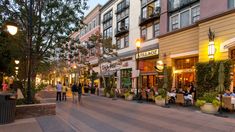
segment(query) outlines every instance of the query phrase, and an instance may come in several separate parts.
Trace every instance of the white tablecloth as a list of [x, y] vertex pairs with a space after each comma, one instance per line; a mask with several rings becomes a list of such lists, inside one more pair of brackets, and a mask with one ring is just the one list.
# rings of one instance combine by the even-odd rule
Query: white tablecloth
[[232, 97], [231, 100], [231, 104], [234, 104], [235, 106], [235, 97]]

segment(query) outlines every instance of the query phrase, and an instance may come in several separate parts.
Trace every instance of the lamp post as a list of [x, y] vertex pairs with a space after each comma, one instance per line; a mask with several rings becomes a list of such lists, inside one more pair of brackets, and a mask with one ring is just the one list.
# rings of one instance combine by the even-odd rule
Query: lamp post
[[75, 75], [74, 79], [74, 83], [78, 82], [77, 81], [76, 70], [77, 66], [75, 64], [73, 67], [74, 71], [74, 75]]
[[18, 28], [17, 24], [16, 24], [13, 22], [8, 21], [5, 23], [5, 27], [6, 31], [12, 35], [14, 35], [18, 32]]
[[210, 61], [213, 61], [214, 59], [215, 52], [216, 52], [214, 39], [215, 37], [215, 33], [211, 31], [211, 28], [209, 28], [208, 39], [209, 37], [208, 51], [208, 56]]
[[140, 99], [139, 96], [139, 73], [140, 75], [139, 68], [139, 54], [141, 43], [141, 39], [137, 39], [136, 41], [137, 55], [136, 60], [137, 64], [136, 68], [137, 72], [137, 81], [136, 79], [137, 83], [136, 87], [137, 89], [137, 98]]

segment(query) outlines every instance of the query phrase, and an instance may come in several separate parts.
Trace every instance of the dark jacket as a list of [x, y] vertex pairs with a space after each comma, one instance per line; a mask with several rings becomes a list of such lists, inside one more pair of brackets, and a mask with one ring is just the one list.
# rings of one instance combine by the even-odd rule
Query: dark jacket
[[78, 87], [78, 94], [82, 94], [82, 86], [80, 84]]
[[72, 87], [72, 92], [77, 92], [77, 85], [75, 83]]

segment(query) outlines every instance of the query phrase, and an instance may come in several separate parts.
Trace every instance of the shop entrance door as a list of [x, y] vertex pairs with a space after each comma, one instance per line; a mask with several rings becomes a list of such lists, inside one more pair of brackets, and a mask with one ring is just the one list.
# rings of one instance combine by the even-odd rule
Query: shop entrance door
[[193, 83], [195, 79], [194, 75], [195, 77], [195, 73], [193, 72], [186, 72], [184, 73], [176, 73], [175, 76], [176, 81], [175, 79], [175, 81], [176, 85], [175, 85], [177, 89], [180, 88], [184, 89], [182, 90], [187, 90], [187, 89], [192, 81]]
[[156, 76], [154, 75], [143, 75], [142, 78], [142, 89], [151, 88], [153, 88], [156, 84]]

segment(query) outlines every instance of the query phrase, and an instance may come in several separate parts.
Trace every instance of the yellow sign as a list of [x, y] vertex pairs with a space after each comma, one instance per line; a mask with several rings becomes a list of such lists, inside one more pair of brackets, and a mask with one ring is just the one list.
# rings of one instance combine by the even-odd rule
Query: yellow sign
[[[155, 49], [153, 50], [152, 50], [144, 52], [139, 53], [139, 58], [144, 58], [158, 55], [159, 54], [158, 50], [159, 52], [159, 49]], [[136, 58], [138, 58], [138, 54], [136, 54]]]

